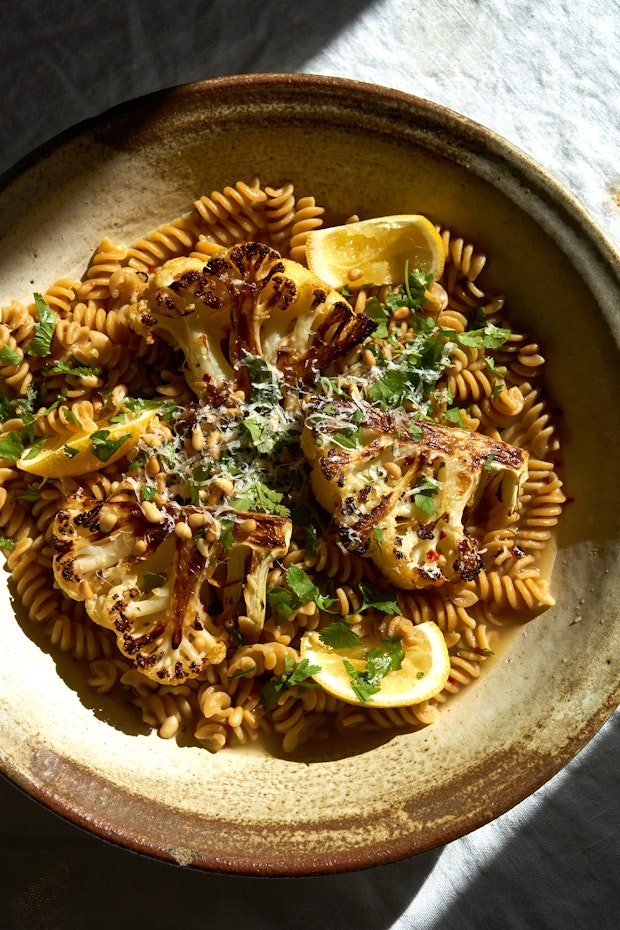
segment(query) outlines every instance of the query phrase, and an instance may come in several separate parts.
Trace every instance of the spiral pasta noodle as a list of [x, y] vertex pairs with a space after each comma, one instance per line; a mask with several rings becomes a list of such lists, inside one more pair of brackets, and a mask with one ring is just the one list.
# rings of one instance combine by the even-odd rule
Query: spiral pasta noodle
[[[301, 572], [317, 590], [329, 590], [328, 605], [315, 594], [290, 606], [283, 617], [268, 603], [258, 641], [231, 644], [222, 663], [209, 665], [197, 678], [178, 685], [153, 681], [117, 651], [114, 631], [92, 623], [83, 604], [67, 599], [54, 584], [52, 524], [68, 495], [82, 493], [97, 502], [134, 500], [139, 479], [155, 498], [172, 472], [155, 434], [145, 430], [140, 451], [86, 474], [39, 480], [21, 471], [9, 457], [0, 459], [0, 533], [13, 588], [29, 620], [48, 635], [51, 645], [84, 664], [84, 679], [95, 692], [131, 704], [142, 722], [166, 739], [192, 740], [211, 752], [261, 739], [287, 753], [297, 753], [314, 741], [428, 726], [436, 720], [445, 702], [479, 678], [485, 662], [501, 644], [502, 628], [554, 604], [544, 560], [566, 500], [558, 469], [559, 435], [544, 386], [545, 354], [531, 335], [512, 329], [504, 344], [489, 351], [467, 343], [467, 334], [476, 326], [508, 327], [503, 295], [486, 292], [482, 283], [488, 257], [455, 231], [438, 226], [446, 255], [444, 274], [424, 291], [424, 308], [450, 342], [449, 359], [436, 388], [458, 412], [460, 427], [527, 450], [530, 470], [522, 488], [519, 513], [508, 517], [500, 501], [490, 503], [479, 526], [473, 514], [466, 528], [484, 555], [484, 567], [474, 578], [427, 589], [393, 590], [368, 558], [342, 549], [328, 528], [312, 542], [296, 534], [267, 575], [267, 591], [284, 590], [290, 570]], [[259, 242], [304, 265], [307, 235], [325, 222], [325, 209], [287, 180], [262, 187], [258, 177], [232, 183], [197, 199], [190, 211], [125, 246], [105, 235], [97, 245], [80, 281], [60, 276], [42, 296], [56, 320], [47, 359], [29, 350], [40, 324], [36, 302], [27, 306], [13, 300], [0, 310], [0, 377], [8, 406], [0, 426], [0, 442], [17, 433], [31, 441], [72, 441], [78, 434], [96, 432], [104, 416], [112, 420], [131, 396], [193, 410], [194, 396], [186, 383], [179, 351], [162, 337], [150, 340], [130, 325], [130, 310], [140, 299], [154, 270], [172, 258], [187, 257], [206, 262], [236, 243]], [[337, 617], [363, 633], [413, 644], [417, 627], [431, 621], [440, 628], [451, 660], [446, 687], [432, 698], [411, 706], [384, 708], [351, 704], [291, 675], [300, 665], [300, 641], [306, 633], [320, 631]], [[224, 448], [221, 434], [195, 421], [183, 436], [185, 454], [199, 467], [201, 454], [216, 461]], [[415, 334], [415, 320], [409, 308], [400, 306], [390, 316], [384, 359]], [[368, 375], [378, 361], [371, 343], [358, 346], [332, 364], [336, 373], [352, 368]], [[362, 287], [344, 297], [357, 316], [375, 301], [385, 304], [394, 287]], [[385, 612], [365, 601], [369, 589], [393, 595], [396, 606]], [[226, 489], [215, 481], [209, 487], [208, 506], [218, 506]], [[265, 684], [277, 685], [266, 698]]]

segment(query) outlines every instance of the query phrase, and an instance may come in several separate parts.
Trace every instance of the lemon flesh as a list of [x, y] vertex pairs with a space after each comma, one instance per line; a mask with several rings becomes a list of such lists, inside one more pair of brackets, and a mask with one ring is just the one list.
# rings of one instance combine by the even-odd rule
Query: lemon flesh
[[370, 219], [334, 227], [320, 228], [309, 232], [306, 241], [306, 257], [309, 269], [326, 283], [335, 288], [385, 284], [398, 285], [405, 282], [405, 268], [422, 270], [436, 280], [442, 275], [445, 261], [445, 248], [441, 237], [433, 224], [425, 216], [404, 214]]
[[[414, 642], [404, 647], [405, 655], [400, 669], [391, 671], [381, 680], [380, 691], [367, 698], [367, 706], [388, 708], [413, 705], [432, 698], [444, 688], [450, 673], [450, 660], [444, 637], [439, 627], [433, 621], [427, 621], [415, 627]], [[345, 660], [359, 671], [363, 671], [366, 665], [363, 647], [356, 646], [344, 649], [336, 649], [322, 643], [318, 630], [304, 633], [300, 646], [301, 659], [307, 658], [310, 664], [321, 668], [311, 676], [325, 691], [347, 703], [362, 706], [362, 702], [351, 686], [352, 679], [345, 665]]]
[[[122, 457], [136, 444], [153, 419], [157, 414], [157, 410], [149, 409], [136, 416], [111, 424], [106, 421], [98, 422], [96, 430], [89, 431], [83, 430], [48, 439], [36, 455], [29, 457], [27, 452], [15, 463], [23, 472], [46, 478], [74, 477], [98, 471]], [[96, 454], [96, 445], [93, 441], [94, 433], [106, 431], [105, 442], [111, 447], [119, 443], [110, 454], [103, 459]]]

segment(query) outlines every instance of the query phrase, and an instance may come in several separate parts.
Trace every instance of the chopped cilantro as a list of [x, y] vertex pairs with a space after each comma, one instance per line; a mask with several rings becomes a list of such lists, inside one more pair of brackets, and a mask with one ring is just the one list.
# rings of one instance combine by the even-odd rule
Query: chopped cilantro
[[435, 507], [433, 497], [438, 491], [439, 487], [439, 481], [431, 476], [422, 475], [417, 480], [413, 488], [414, 501], [417, 507], [425, 513], [431, 516], [435, 515]]
[[368, 699], [380, 691], [382, 679], [391, 671], [400, 669], [405, 655], [400, 638], [389, 637], [381, 641], [381, 646], [370, 650], [365, 654], [366, 664], [364, 670], [359, 670], [348, 661], [344, 660], [345, 667], [351, 678], [351, 687], [363, 705], [367, 703]]
[[444, 413], [444, 418], [450, 422], [455, 424], [461, 428], [465, 428], [461, 415], [461, 409], [455, 406], [447, 409]]
[[44, 447], [46, 443], [46, 438], [44, 437], [38, 440], [31, 445], [23, 456], [24, 460], [29, 460], [34, 458], [39, 455], [39, 454]]
[[271, 489], [266, 485], [260, 482], [256, 482], [247, 491], [230, 501], [230, 506], [237, 511], [253, 511], [267, 513], [286, 517], [290, 514], [288, 508], [280, 503], [283, 499], [283, 494]]
[[319, 638], [324, 644], [336, 649], [343, 649], [361, 645], [362, 639], [351, 628], [345, 620], [338, 618], [319, 632]]
[[16, 499], [25, 501], [27, 503], [33, 503], [40, 499], [41, 495], [41, 489], [33, 485], [28, 485], [26, 489], [20, 494], [16, 496]]
[[371, 318], [377, 325], [373, 335], [379, 338], [388, 338], [388, 325], [390, 317], [389, 313], [376, 297], [371, 297], [366, 303], [364, 310], [365, 315]]
[[284, 671], [281, 675], [272, 677], [260, 688], [260, 695], [265, 711], [269, 712], [276, 706], [280, 693], [296, 686], [303, 687], [319, 687], [316, 683], [307, 681], [313, 675], [320, 671], [320, 667], [309, 663], [308, 658], [302, 659], [297, 665], [288, 654], [284, 661]]
[[7, 344], [3, 346], [0, 352], [0, 362], [5, 365], [16, 365], [20, 363], [23, 357], [22, 352]]
[[233, 531], [235, 519], [227, 518], [220, 518], [219, 522], [220, 528], [220, 533], [219, 540], [223, 548], [228, 550], [232, 548], [234, 544], [234, 535]]
[[267, 599], [277, 625], [286, 621], [294, 611], [308, 603], [315, 602], [319, 609], [327, 611], [335, 601], [317, 587], [305, 571], [294, 563], [288, 569], [286, 575], [286, 587], [273, 587], [267, 588]]
[[52, 374], [62, 374], [81, 378], [85, 377], [101, 375], [102, 369], [98, 367], [82, 366], [73, 365], [65, 361], [59, 360], [42, 369], [45, 376]]
[[14, 541], [4, 536], [0, 536], [0, 549], [2, 549], [9, 552], [14, 550], [15, 546]]
[[23, 444], [22, 439], [19, 433], [12, 431], [5, 434], [0, 437], [0, 458], [12, 459], [15, 460], [19, 459], [23, 451]]
[[483, 328], [458, 332], [448, 329], [441, 329], [441, 332], [452, 341], [466, 347], [481, 348], [498, 349], [510, 338], [511, 329], [498, 327], [489, 322]]
[[0, 422], [5, 422], [13, 416], [14, 411], [10, 401], [2, 391], [0, 391]]
[[38, 313], [38, 321], [34, 327], [34, 335], [27, 348], [27, 353], [32, 356], [43, 357], [50, 354], [52, 341], [58, 316], [56, 312], [52, 310], [44, 299], [40, 294], [35, 293], [34, 296], [35, 305]]
[[358, 612], [361, 612], [371, 607], [389, 614], [399, 614], [400, 610], [399, 606], [393, 595], [374, 589], [369, 583], [361, 581], [359, 585], [363, 598], [363, 602]]
[[110, 439], [110, 430], [102, 429], [104, 430], [98, 430], [91, 434], [90, 438], [93, 452], [98, 459], [103, 462], [107, 462], [124, 444], [131, 437], [131, 433], [127, 432], [122, 434], [116, 439]]

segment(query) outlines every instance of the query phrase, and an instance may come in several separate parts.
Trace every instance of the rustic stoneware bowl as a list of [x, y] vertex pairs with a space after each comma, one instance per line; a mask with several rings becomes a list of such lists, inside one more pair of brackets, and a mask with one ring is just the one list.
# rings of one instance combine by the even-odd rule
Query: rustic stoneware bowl
[[228, 750], [215, 755], [146, 733], [131, 708], [113, 706], [85, 691], [82, 674], [65, 654], [56, 654], [22, 615], [9, 586], [2, 580], [0, 672], [0, 756], [3, 773], [45, 805], [95, 834], [141, 852], [187, 865], [245, 874], [296, 875], [342, 871], [396, 860], [459, 837], [509, 809], [551, 777], [593, 736], [618, 703], [620, 640], [618, 574], [620, 423], [620, 263], [612, 247], [579, 203], [529, 158], [487, 130], [450, 111], [405, 94], [337, 79], [278, 75], [234, 78], [182, 87], [120, 108], [58, 139], [7, 176], [0, 194], [0, 300], [26, 300], [62, 275], [79, 275], [104, 233], [123, 243], [188, 210], [195, 197], [257, 173], [266, 184], [289, 180], [340, 216], [422, 212], [460, 232], [491, 256], [485, 286], [502, 288], [517, 322], [537, 335], [548, 360], [548, 387], [563, 416], [565, 482], [571, 501], [561, 524], [553, 583], [557, 605], [517, 631], [508, 650], [447, 708], [435, 725], [332, 760], [296, 760]]

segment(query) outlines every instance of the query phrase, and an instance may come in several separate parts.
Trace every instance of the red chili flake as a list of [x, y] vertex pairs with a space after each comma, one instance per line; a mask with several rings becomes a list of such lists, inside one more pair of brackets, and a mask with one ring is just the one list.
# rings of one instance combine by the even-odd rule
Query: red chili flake
[[433, 549], [432, 549], [427, 552], [427, 557], [428, 561], [433, 562], [437, 561], [439, 557], [439, 555], [437, 551]]

